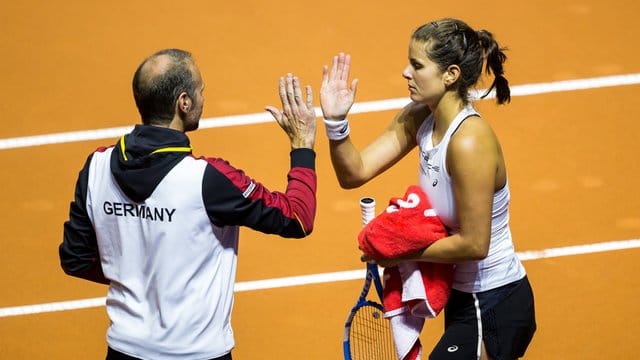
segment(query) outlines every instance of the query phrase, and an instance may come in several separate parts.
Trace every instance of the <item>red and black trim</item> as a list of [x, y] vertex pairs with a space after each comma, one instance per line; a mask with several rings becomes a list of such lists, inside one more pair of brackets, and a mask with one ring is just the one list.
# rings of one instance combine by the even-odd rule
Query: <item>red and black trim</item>
[[207, 159], [208, 165], [203, 180], [203, 197], [207, 211], [212, 222], [217, 225], [237, 225], [246, 226], [262, 232], [276, 234], [286, 237], [301, 238], [312, 232], [316, 208], [316, 197], [317, 177], [314, 169], [315, 163], [315, 153], [309, 149], [296, 149], [291, 152], [291, 169], [287, 175], [288, 183], [286, 192], [271, 192], [265, 186], [249, 177], [241, 170], [234, 167], [224, 160], [215, 158]]

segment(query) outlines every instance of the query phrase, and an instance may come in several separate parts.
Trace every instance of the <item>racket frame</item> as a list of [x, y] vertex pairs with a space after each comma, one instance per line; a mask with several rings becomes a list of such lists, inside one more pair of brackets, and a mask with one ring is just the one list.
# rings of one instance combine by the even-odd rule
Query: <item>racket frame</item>
[[381, 313], [385, 313], [382, 305], [376, 301], [368, 300], [366, 298], [370, 290], [371, 284], [373, 283], [380, 302], [382, 302], [383, 286], [379, 275], [378, 266], [374, 263], [367, 263], [365, 281], [360, 295], [356, 303], [352, 308], [345, 323], [343, 338], [343, 352], [345, 360], [351, 360], [350, 335], [351, 324], [356, 313], [361, 307], [368, 306], [372, 306], [378, 309]]

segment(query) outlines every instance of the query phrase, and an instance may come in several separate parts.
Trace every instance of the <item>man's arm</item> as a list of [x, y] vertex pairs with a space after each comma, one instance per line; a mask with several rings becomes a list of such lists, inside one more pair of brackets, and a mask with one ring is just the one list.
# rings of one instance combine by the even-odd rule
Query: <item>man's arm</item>
[[90, 155], [79, 174], [75, 189], [75, 197], [70, 206], [69, 219], [64, 223], [63, 240], [59, 247], [59, 255], [62, 269], [69, 275], [104, 284], [109, 284], [103, 273], [100, 260], [96, 238], [95, 231], [88, 215], [86, 208], [86, 201], [89, 166], [92, 158]]
[[316, 210], [316, 199], [317, 177], [315, 171], [315, 153], [310, 149], [296, 149], [291, 151], [291, 169], [287, 175], [288, 183], [285, 192], [271, 191], [262, 184], [248, 176], [243, 172], [222, 159], [207, 159], [209, 164], [206, 169], [203, 181], [203, 196], [205, 205], [211, 221], [218, 226], [231, 225], [242, 225], [265, 233], [274, 234], [289, 238], [302, 238], [312, 233]]
[[306, 94], [303, 94], [302, 87], [298, 78], [290, 73], [279, 79], [279, 93], [282, 106], [282, 111], [272, 105], [266, 107], [289, 138], [291, 147], [290, 157], [291, 166], [287, 176], [288, 183], [285, 193], [273, 192], [221, 159], [208, 159], [209, 165], [205, 171], [203, 187], [203, 198], [212, 222], [219, 225], [244, 225], [259, 231], [276, 234], [285, 237], [301, 238], [309, 235], [312, 231], [315, 218], [317, 178], [315, 171], [315, 154], [314, 150], [316, 131], [316, 119], [311, 85], [306, 86]]

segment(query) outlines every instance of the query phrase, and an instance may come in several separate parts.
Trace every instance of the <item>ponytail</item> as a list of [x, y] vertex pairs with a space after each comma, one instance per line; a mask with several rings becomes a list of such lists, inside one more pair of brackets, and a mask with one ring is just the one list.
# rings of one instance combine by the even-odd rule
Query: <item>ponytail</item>
[[500, 48], [497, 42], [491, 33], [485, 30], [479, 30], [477, 33], [480, 43], [484, 51], [486, 58], [486, 74], [489, 75], [493, 74], [495, 78], [490, 87], [480, 98], [484, 98], [489, 95], [491, 91], [495, 89], [497, 102], [499, 104], [509, 103], [511, 98], [508, 80], [504, 76], [503, 63], [506, 61], [507, 57], [504, 52], [506, 48]]

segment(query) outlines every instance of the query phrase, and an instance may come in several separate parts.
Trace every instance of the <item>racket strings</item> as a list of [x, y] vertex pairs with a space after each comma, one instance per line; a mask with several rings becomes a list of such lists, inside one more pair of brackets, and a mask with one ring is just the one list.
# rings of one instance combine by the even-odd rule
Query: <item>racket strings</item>
[[350, 331], [350, 351], [352, 360], [388, 360], [397, 359], [395, 350], [389, 321], [383, 317], [382, 311], [371, 305], [366, 305], [359, 308], [355, 314], [352, 321]]

